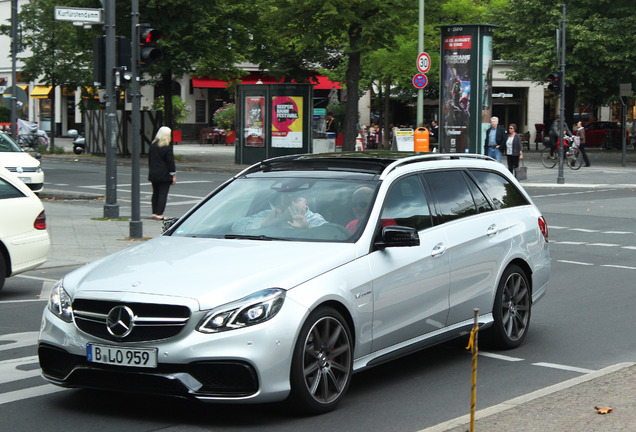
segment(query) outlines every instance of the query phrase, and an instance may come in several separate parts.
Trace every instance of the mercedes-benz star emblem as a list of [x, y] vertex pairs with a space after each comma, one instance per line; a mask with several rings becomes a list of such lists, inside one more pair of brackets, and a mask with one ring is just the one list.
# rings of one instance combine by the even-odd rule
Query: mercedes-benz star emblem
[[106, 324], [108, 332], [113, 336], [120, 338], [123, 338], [130, 334], [134, 325], [134, 312], [127, 306], [120, 305], [111, 309], [108, 315]]

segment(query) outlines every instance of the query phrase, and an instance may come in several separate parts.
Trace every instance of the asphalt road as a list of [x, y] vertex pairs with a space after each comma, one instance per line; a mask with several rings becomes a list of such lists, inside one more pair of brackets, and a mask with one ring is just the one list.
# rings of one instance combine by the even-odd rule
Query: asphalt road
[[[301, 418], [289, 412], [281, 405], [207, 405], [140, 395], [126, 395], [80, 390], [64, 390], [47, 395], [16, 400], [11, 397], [15, 392], [44, 385], [33, 359], [37, 352], [34, 342], [45, 300], [37, 297], [42, 288], [73, 268], [69, 267], [34, 271], [9, 279], [0, 297], [0, 428], [10, 431], [77, 431], [81, 430], [172, 431], [323, 431], [417, 431], [468, 413], [470, 405], [470, 353], [464, 349], [465, 341], [457, 341], [426, 350], [355, 375], [349, 393], [337, 411], [319, 417]], [[532, 188], [528, 190], [548, 221], [553, 266], [550, 291], [534, 308], [529, 336], [521, 347], [513, 351], [495, 352], [481, 346], [478, 370], [477, 407], [481, 409], [580, 375], [618, 363], [636, 360], [636, 337], [633, 331], [633, 311], [636, 305], [633, 280], [636, 274], [636, 200], [632, 189], [576, 189]], [[179, 215], [229, 175], [223, 174], [185, 172], [178, 178], [185, 188], [171, 188], [169, 211]], [[79, 191], [96, 190], [103, 181], [103, 168], [65, 165], [47, 165], [47, 186]], [[120, 170], [120, 195], [123, 214], [126, 204], [125, 174]], [[148, 184], [141, 189], [150, 191]]]

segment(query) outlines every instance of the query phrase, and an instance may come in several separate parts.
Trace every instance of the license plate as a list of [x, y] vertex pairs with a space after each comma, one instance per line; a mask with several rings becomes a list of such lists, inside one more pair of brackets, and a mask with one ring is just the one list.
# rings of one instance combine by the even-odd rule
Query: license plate
[[87, 361], [104, 364], [136, 367], [149, 368], [157, 368], [157, 348], [131, 348], [94, 344], [87, 344]]

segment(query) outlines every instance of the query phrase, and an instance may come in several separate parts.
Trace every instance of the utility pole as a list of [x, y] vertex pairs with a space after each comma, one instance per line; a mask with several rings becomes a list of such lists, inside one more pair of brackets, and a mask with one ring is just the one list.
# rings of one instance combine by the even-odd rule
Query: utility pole
[[115, 51], [115, 0], [104, 0], [105, 22], [105, 31], [106, 35], [105, 42], [105, 68], [106, 90], [106, 107], [105, 111], [106, 121], [106, 201], [103, 214], [105, 219], [115, 219], [119, 218], [119, 206], [117, 202], [117, 171], [116, 162], [117, 142], [116, 138], [117, 128], [117, 109], [114, 85]]
[[131, 199], [131, 220], [129, 224], [129, 234], [130, 238], [142, 238], [143, 234], [143, 226], [140, 216], [140, 96], [139, 63], [139, 19], [138, 0], [132, 0], [131, 9], [131, 88], [132, 108], [131, 115], [132, 131], [131, 135], [132, 139], [132, 173], [131, 190], [132, 194]]
[[559, 158], [557, 184], [564, 184], [564, 157], [565, 137], [563, 132], [565, 123], [565, 64], [566, 42], [566, 5], [562, 4], [562, 19], [559, 26], [560, 34], [559, 42], [557, 45], [557, 54], [559, 58], [560, 86], [560, 105], [559, 128], [558, 134], [561, 144], [559, 148]]

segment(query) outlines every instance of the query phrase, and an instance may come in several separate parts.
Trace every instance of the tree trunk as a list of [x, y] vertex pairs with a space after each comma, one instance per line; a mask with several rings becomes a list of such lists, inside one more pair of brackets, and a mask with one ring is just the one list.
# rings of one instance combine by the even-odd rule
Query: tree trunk
[[357, 134], [358, 110], [359, 90], [358, 90], [360, 71], [360, 53], [357, 48], [361, 29], [358, 25], [352, 25], [349, 29], [349, 46], [351, 51], [348, 57], [348, 65], [346, 73], [346, 90], [347, 100], [345, 116], [342, 151], [353, 151], [355, 148], [355, 141]]
[[390, 149], [389, 142], [392, 132], [390, 125], [390, 119], [389, 115], [390, 109], [390, 89], [392, 80], [388, 76], [385, 82], [384, 107], [384, 132], [383, 149]]
[[173, 92], [172, 75], [170, 70], [162, 74], [162, 88], [164, 99], [164, 124], [170, 128], [170, 129], [174, 129], [173, 102], [172, 99]]

